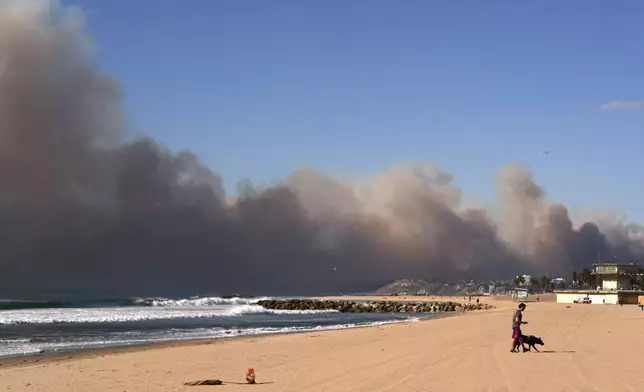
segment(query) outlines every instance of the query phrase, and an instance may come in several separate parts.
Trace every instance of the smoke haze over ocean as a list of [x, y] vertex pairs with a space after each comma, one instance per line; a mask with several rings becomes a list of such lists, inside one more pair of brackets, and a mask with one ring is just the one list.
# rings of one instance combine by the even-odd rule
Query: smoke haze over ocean
[[51, 1], [0, 1], [0, 249], [0, 285], [4, 291], [26, 294], [62, 289], [138, 294], [207, 291], [222, 293], [273, 294], [366, 290], [396, 278], [504, 277], [521, 272], [563, 274], [586, 266], [600, 254], [626, 261], [644, 257], [644, 228], [619, 216], [603, 216], [592, 222], [573, 223], [565, 206], [549, 201], [526, 167], [514, 163], [500, 169], [496, 182], [498, 207], [493, 210], [463, 208], [458, 188], [449, 172], [431, 163], [398, 164], [362, 183], [346, 183], [311, 169], [297, 169], [280, 184], [262, 190], [245, 183], [233, 200], [225, 194], [220, 177], [188, 151], [172, 153], [153, 139], [130, 139], [122, 110], [118, 81], [93, 66], [93, 44], [83, 25], [82, 14], [77, 10], [51, 6]]

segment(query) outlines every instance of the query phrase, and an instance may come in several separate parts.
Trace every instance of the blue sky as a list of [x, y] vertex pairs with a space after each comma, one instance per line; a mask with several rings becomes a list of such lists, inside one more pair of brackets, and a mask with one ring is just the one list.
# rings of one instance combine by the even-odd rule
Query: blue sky
[[287, 175], [292, 169], [306, 165], [332, 173], [373, 174], [396, 162], [433, 161], [451, 173], [467, 195], [484, 200], [492, 199], [494, 174], [508, 162], [525, 162], [551, 198], [579, 207], [621, 209], [635, 220], [644, 221], [644, 175], [640, 170], [644, 165], [644, 1], [518, 1], [334, 0], [317, 1], [171, 0], [68, 0], [63, 3], [77, 5], [86, 10], [87, 24], [99, 47], [98, 65], [123, 83], [126, 107], [135, 131], [151, 135], [173, 150], [189, 148], [223, 177], [229, 190], [243, 177], [264, 184]]

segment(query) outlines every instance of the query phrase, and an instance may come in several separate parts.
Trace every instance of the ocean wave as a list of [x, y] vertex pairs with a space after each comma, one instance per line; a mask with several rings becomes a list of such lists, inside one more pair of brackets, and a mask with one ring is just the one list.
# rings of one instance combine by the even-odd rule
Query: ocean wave
[[195, 307], [204, 306], [227, 305], [241, 305], [254, 304], [261, 300], [271, 299], [267, 297], [257, 298], [249, 298], [233, 297], [229, 298], [217, 297], [191, 297], [193, 298], [179, 299], [157, 298], [132, 298], [132, 304], [136, 306], [170, 307]]
[[91, 348], [115, 346], [123, 346], [164, 342], [203, 339], [214, 339], [273, 334], [314, 332], [369, 327], [391, 324], [418, 321], [417, 317], [404, 319], [377, 321], [369, 321], [328, 325], [308, 326], [266, 327], [247, 328], [243, 329], [207, 328], [188, 331], [168, 331], [164, 333], [147, 336], [138, 335], [128, 336], [130, 333], [112, 335], [111, 337], [98, 339], [80, 339], [76, 338], [69, 341], [34, 342], [29, 339], [17, 339], [4, 341], [0, 340], [0, 343], [6, 342], [6, 344], [0, 344], [0, 358], [5, 357], [42, 353], [52, 353]]
[[32, 340], [28, 338], [24, 338], [22, 339], [0, 339], [0, 345], [5, 344], [19, 344], [30, 343], [31, 341]]
[[261, 300], [272, 299], [268, 297], [255, 298], [253, 297], [201, 297], [179, 298], [153, 297], [130, 297], [126, 298], [114, 298], [98, 299], [76, 300], [28, 300], [0, 299], [0, 310], [43, 309], [78, 308], [109, 307], [200, 307], [222, 305], [235, 305], [254, 304]]
[[297, 314], [316, 314], [337, 312], [333, 310], [324, 311], [310, 310], [280, 310], [266, 309], [258, 305], [248, 304], [210, 310], [204, 310], [196, 308], [169, 308], [165, 307], [153, 308], [111, 308], [43, 309], [24, 311], [8, 311], [0, 312], [0, 325], [33, 324], [56, 324], [79, 323], [117, 323], [155, 320], [188, 319], [218, 317], [233, 317], [249, 315], [272, 314], [292, 315]]
[[232, 316], [238, 316], [256, 314], [316, 314], [333, 313], [337, 313], [337, 310], [287, 310], [267, 309], [257, 305], [241, 305], [230, 308], [226, 311], [227, 315]]

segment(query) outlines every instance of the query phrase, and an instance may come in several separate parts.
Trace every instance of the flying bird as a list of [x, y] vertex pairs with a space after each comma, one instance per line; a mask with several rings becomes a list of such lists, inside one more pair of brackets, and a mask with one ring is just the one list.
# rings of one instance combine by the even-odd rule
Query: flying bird
[[547, 155], [550, 154], [550, 151], [546, 150], [544, 152], [543, 150], [543, 155]]

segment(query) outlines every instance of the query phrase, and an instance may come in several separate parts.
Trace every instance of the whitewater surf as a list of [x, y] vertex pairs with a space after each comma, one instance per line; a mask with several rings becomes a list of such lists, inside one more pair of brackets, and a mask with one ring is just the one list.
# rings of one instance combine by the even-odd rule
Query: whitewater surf
[[416, 320], [427, 315], [380, 313], [342, 313], [335, 311], [319, 311], [311, 310], [297, 311], [264, 309], [256, 303], [268, 297], [250, 298], [233, 297], [229, 298], [216, 297], [158, 298], [134, 298], [93, 301], [34, 301], [0, 300], [4, 305], [0, 311], [0, 358], [41, 353], [56, 353], [81, 349], [154, 343], [181, 340], [220, 338], [263, 334], [300, 332], [361, 327]]

